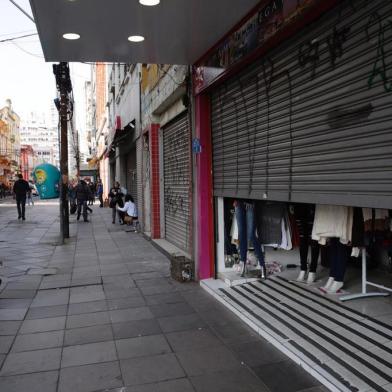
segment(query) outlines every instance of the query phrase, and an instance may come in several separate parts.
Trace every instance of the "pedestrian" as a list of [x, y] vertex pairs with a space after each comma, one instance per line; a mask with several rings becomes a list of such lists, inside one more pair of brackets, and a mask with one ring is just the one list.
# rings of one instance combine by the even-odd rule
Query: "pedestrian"
[[99, 200], [100, 204], [100, 208], [103, 208], [103, 185], [101, 179], [98, 179], [97, 184], [97, 196]]
[[90, 181], [89, 185], [90, 189], [91, 197], [90, 195], [89, 205], [93, 205], [95, 202], [96, 186], [93, 181]]
[[90, 197], [90, 189], [86, 182], [84, 180], [80, 180], [78, 185], [76, 187], [77, 210], [77, 220], [79, 220], [82, 213], [84, 221], [84, 222], [88, 222], [87, 211], [87, 203]]
[[77, 210], [76, 193], [76, 182], [77, 181], [73, 180], [69, 183], [68, 190], [68, 194], [70, 206], [70, 212], [71, 214], [75, 214]]
[[[115, 224], [116, 212], [117, 214], [116, 206], [122, 207], [124, 206], [123, 199], [123, 194], [120, 187], [120, 182], [116, 181], [113, 186], [110, 190], [109, 195], [110, 200], [109, 205], [111, 209], [112, 207], [112, 223]], [[120, 224], [122, 220], [120, 214], [119, 217]]]
[[18, 215], [18, 220], [20, 219], [25, 220], [25, 214], [26, 196], [30, 189], [29, 184], [28, 182], [24, 180], [22, 174], [17, 174], [18, 180], [14, 182], [13, 190], [16, 199]]
[[122, 224], [127, 224], [129, 227], [133, 222], [133, 221], [138, 219], [137, 207], [135, 205], [133, 197], [129, 194], [128, 193], [125, 197], [125, 203], [123, 207], [117, 206], [117, 209], [121, 215], [122, 219]]
[[33, 194], [34, 186], [32, 183], [29, 183], [29, 190], [27, 194], [27, 203], [29, 207], [31, 203], [32, 206], [34, 206]]

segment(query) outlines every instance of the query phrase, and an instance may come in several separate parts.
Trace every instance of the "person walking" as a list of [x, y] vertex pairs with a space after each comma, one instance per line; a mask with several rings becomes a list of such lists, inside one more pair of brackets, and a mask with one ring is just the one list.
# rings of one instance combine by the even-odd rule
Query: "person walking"
[[32, 183], [29, 183], [29, 190], [27, 194], [27, 203], [29, 207], [31, 203], [32, 206], [34, 206], [33, 194], [34, 186]]
[[75, 214], [76, 210], [77, 211], [76, 192], [76, 185], [77, 185], [75, 180], [73, 180], [69, 183], [68, 190], [68, 195], [70, 206], [70, 214]]
[[90, 194], [89, 205], [94, 205], [95, 201], [96, 187], [95, 183], [92, 181], [90, 181], [90, 183], [88, 185], [90, 189]]
[[97, 196], [99, 200], [100, 204], [100, 208], [103, 208], [103, 185], [101, 179], [98, 179], [97, 184]]
[[87, 211], [87, 207], [88, 209], [87, 203], [90, 197], [90, 189], [86, 182], [84, 180], [80, 180], [77, 186], [76, 187], [77, 211], [77, 220], [79, 220], [82, 213], [84, 221], [84, 222], [88, 222]]
[[[124, 195], [123, 194], [120, 187], [120, 182], [116, 181], [113, 186], [110, 190], [109, 195], [110, 200], [109, 205], [112, 210], [112, 223], [115, 224], [115, 220], [117, 212], [116, 207], [118, 206], [122, 208], [124, 204], [122, 199]], [[120, 214], [119, 217], [120, 224], [122, 220]]]
[[17, 174], [18, 180], [14, 182], [13, 190], [16, 199], [18, 215], [18, 220], [20, 219], [25, 220], [25, 214], [26, 196], [30, 189], [29, 183], [23, 179], [23, 178], [22, 174]]

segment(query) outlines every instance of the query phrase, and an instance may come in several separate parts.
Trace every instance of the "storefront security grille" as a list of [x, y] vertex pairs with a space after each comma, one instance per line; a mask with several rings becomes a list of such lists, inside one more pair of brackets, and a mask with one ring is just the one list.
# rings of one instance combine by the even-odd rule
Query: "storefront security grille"
[[168, 241], [174, 244], [186, 252], [190, 252], [190, 235], [191, 231], [190, 208], [190, 133], [187, 114], [178, 117], [163, 129], [164, 163], [164, 201], [165, 223], [165, 236]]
[[392, 2], [385, 0], [342, 1], [339, 6], [275, 49], [240, 74], [216, 89], [212, 95], [212, 119], [214, 194], [218, 196], [245, 198], [392, 208], [392, 22]]

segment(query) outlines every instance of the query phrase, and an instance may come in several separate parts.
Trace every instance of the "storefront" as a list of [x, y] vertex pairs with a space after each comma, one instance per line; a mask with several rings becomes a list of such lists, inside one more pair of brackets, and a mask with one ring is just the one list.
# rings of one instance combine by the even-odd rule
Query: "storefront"
[[[374, 359], [374, 377], [365, 377], [357, 372], [356, 366], [370, 366], [369, 351], [349, 342], [358, 338], [364, 345], [369, 336], [350, 330], [350, 339], [339, 336], [335, 346], [353, 360], [341, 361], [334, 351], [334, 343], [320, 326], [331, 321], [331, 329], [344, 327], [333, 294], [355, 294], [361, 290], [361, 262], [376, 265], [380, 272], [372, 274], [378, 278], [374, 295], [387, 295], [392, 288], [392, 280], [388, 268], [391, 257], [392, 168], [390, 162], [392, 150], [391, 116], [391, 63], [392, 31], [388, 19], [392, 12], [392, 4], [383, 0], [370, 2], [357, 0], [336, 2], [304, 1], [271, 1], [263, 3], [210, 51], [194, 68], [196, 137], [202, 148], [195, 158], [197, 193], [197, 260], [200, 279], [222, 278], [228, 286], [221, 283], [211, 283], [222, 302], [227, 302], [238, 315], [246, 314], [248, 324], [272, 337], [271, 341], [310, 371], [333, 390], [345, 390], [340, 381], [348, 388], [376, 388], [391, 380], [380, 356]], [[385, 324], [377, 319], [369, 322], [369, 328], [378, 334], [390, 329], [389, 323]], [[350, 279], [345, 283], [345, 271], [351, 255], [357, 256], [358, 269], [350, 272]], [[282, 278], [257, 281], [263, 274], [263, 266]], [[328, 267], [321, 276], [315, 266], [316, 262]], [[345, 318], [353, 320], [360, 315], [347, 311]], [[304, 275], [299, 270], [300, 258], [303, 262]], [[360, 350], [363, 357], [359, 358], [351, 353]], [[309, 307], [309, 300], [321, 306]], [[285, 339], [293, 340], [288, 345], [281, 343]], [[298, 303], [297, 307], [290, 303], [291, 297]], [[324, 318], [325, 306], [331, 312]], [[305, 327], [305, 335], [297, 325]], [[349, 381], [341, 373], [350, 374]], [[380, 353], [389, 350], [380, 346]], [[302, 283], [290, 283], [298, 278]], [[318, 365], [323, 371], [313, 371]], [[280, 327], [287, 331], [282, 336]]]
[[163, 180], [164, 184], [163, 188], [164, 210], [164, 238], [185, 252], [190, 253], [191, 247], [191, 164], [189, 116], [187, 111], [176, 117], [162, 128], [163, 146]]

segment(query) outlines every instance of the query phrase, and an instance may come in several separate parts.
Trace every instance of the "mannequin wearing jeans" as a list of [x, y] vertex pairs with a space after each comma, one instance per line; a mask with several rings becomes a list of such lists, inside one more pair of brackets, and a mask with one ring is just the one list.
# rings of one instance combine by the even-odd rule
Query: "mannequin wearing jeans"
[[240, 261], [243, 265], [241, 276], [245, 276], [247, 268], [247, 261], [248, 241], [253, 244], [256, 256], [261, 268], [261, 275], [262, 279], [266, 279], [266, 274], [265, 263], [259, 239], [256, 237], [255, 232], [256, 227], [255, 220], [254, 203], [251, 201], [236, 200], [234, 203], [236, 216], [238, 227], [238, 232], [240, 248]]

